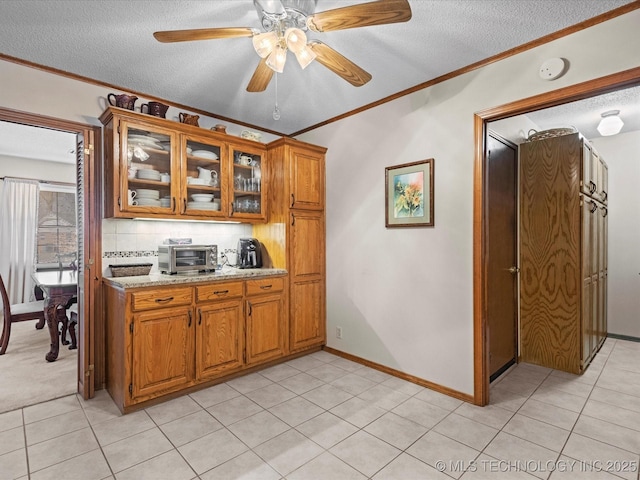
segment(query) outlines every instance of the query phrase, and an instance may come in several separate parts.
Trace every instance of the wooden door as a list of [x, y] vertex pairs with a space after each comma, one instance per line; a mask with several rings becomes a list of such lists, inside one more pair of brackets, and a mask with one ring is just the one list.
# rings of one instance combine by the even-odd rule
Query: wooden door
[[593, 349], [593, 330], [592, 289], [592, 264], [594, 260], [592, 253], [593, 249], [593, 219], [592, 208], [593, 202], [584, 196], [582, 200], [582, 275], [583, 282], [582, 295], [581, 334], [582, 341], [581, 348], [581, 361], [585, 366], [591, 357]]
[[325, 313], [324, 290], [324, 279], [316, 280], [292, 282], [290, 292], [290, 347], [292, 351], [315, 345], [323, 344], [325, 337]]
[[291, 148], [290, 179], [291, 197], [290, 207], [295, 209], [318, 210], [324, 210], [325, 188], [325, 180], [324, 155], [309, 151], [305, 149], [301, 149]]
[[310, 212], [298, 211], [290, 213], [291, 231], [290, 253], [291, 257], [290, 266], [290, 271], [293, 281], [297, 281], [306, 278], [324, 276], [325, 270], [325, 246], [324, 215], [319, 212]]
[[524, 143], [520, 147], [520, 269], [520, 357], [523, 361], [578, 374], [581, 370], [581, 293], [583, 281], [581, 270], [582, 253], [580, 241], [581, 217], [579, 176], [582, 159], [582, 144], [578, 133]]
[[249, 297], [247, 301], [247, 312], [246, 323], [247, 327], [246, 338], [246, 364], [258, 363], [283, 356], [285, 352], [284, 331], [284, 311], [282, 295], [268, 295], [264, 296]]
[[214, 377], [226, 372], [238, 369], [243, 366], [243, 316], [241, 299], [237, 299], [198, 307], [197, 312], [196, 357], [196, 376], [198, 380], [210, 377]]
[[491, 134], [487, 137], [487, 150], [486, 159], [488, 211], [487, 218], [487, 276], [487, 319], [489, 339], [489, 372], [492, 381], [517, 360], [517, 239], [516, 235], [517, 223], [517, 154], [515, 146]]
[[193, 321], [191, 307], [181, 307], [155, 310], [141, 313], [135, 316], [133, 321], [132, 358], [132, 383], [130, 390], [132, 397], [141, 400], [145, 397], [150, 398], [179, 388], [192, 380], [193, 362]]

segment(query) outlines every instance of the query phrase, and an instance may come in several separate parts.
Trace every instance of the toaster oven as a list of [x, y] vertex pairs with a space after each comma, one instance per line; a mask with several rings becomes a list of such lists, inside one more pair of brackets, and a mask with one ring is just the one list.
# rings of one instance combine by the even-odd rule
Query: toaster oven
[[191, 271], [209, 272], [215, 271], [215, 267], [217, 263], [217, 245], [160, 245], [158, 249], [158, 268], [160, 272], [168, 274], [175, 274], [180, 272]]

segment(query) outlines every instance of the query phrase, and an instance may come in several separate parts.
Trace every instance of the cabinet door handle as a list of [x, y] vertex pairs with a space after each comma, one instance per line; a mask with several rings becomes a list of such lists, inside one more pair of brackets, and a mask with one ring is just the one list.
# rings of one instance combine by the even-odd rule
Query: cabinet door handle
[[248, 303], [247, 301], [249, 310], [248, 312], [248, 316], [251, 316], [252, 314], [252, 305], [250, 301]]
[[192, 321], [192, 314], [190, 309], [188, 312], [188, 327], [191, 327]]
[[268, 284], [270, 285], [264, 285], [259, 287], [264, 290], [268, 290], [268, 289], [272, 288], [272, 284]]
[[603, 208], [603, 217], [606, 217], [608, 214], [608, 210], [607, 208]]
[[215, 291], [214, 292], [215, 295], [225, 295], [229, 293], [229, 292], [228, 288], [227, 290]]
[[158, 303], [167, 303], [173, 300], [174, 299], [173, 295], [172, 297], [160, 298], [155, 299], [155, 302]]
[[295, 202], [295, 198], [293, 192], [291, 195], [291, 205], [289, 206], [293, 207]]
[[595, 192], [597, 187], [595, 183], [594, 182], [590, 180], [589, 182], [590, 186], [590, 192], [593, 193]]
[[292, 212], [291, 217], [291, 225], [294, 226], [295, 224], [295, 216]]
[[176, 198], [174, 197], [172, 197], [172, 212], [175, 212], [176, 210]]
[[202, 321], [202, 314], [201, 309], [198, 309], [198, 317], [199, 317], [198, 321], [198, 325], [201, 325]]
[[598, 209], [598, 208], [597, 204], [594, 202], [592, 202], [592, 207], [591, 205], [590, 212], [593, 213]]
[[602, 193], [602, 201], [606, 201], [608, 196], [608, 195], [607, 191], [603, 190]]
[[230, 202], [230, 216], [233, 216], [234, 212], [234, 203], [232, 202]]
[[183, 213], [183, 215], [186, 211], [187, 205], [187, 201], [185, 197], [183, 200], [183, 209], [181, 213]]

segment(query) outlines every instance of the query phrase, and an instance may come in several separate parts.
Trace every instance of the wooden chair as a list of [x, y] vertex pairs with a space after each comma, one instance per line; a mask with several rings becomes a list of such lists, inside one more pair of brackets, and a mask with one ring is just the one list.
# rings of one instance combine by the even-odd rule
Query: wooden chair
[[0, 337], [0, 355], [5, 353], [8, 345], [10, 336], [12, 323], [30, 320], [38, 320], [38, 325], [44, 326], [45, 319], [44, 312], [44, 303], [42, 300], [34, 302], [23, 303], [11, 305], [9, 302], [8, 295], [2, 278], [0, 275], [0, 296], [2, 297], [3, 327], [2, 334]]
[[71, 345], [68, 347], [70, 350], [77, 349], [76, 327], [78, 323], [78, 313], [77, 304], [73, 304], [69, 309], [70, 314], [69, 323], [69, 332], [71, 339]]

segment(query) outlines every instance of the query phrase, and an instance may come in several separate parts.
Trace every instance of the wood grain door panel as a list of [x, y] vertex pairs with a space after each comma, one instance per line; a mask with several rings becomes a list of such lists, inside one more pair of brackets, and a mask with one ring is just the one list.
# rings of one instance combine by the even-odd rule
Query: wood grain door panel
[[173, 390], [191, 382], [193, 366], [193, 343], [192, 316], [191, 307], [186, 308], [164, 309], [141, 313], [134, 317], [133, 330], [132, 397], [137, 398], [155, 395], [161, 392]]
[[325, 315], [324, 294], [324, 279], [314, 281], [296, 282], [291, 284], [290, 313], [290, 342], [292, 351], [324, 342]]
[[513, 269], [517, 268], [517, 242], [516, 238], [517, 220], [517, 153], [513, 146], [491, 135], [487, 139], [487, 177], [488, 181], [487, 194], [488, 207], [487, 230], [488, 259], [487, 272], [487, 317], [489, 337], [489, 350], [490, 360], [489, 371], [491, 376], [497, 375], [515, 361], [517, 356], [517, 273]]
[[197, 325], [196, 344], [196, 376], [198, 380], [217, 376], [223, 373], [241, 368], [243, 364], [243, 323], [242, 300], [238, 300], [218, 302], [214, 304], [198, 307], [196, 314]]
[[284, 311], [282, 295], [271, 295], [267, 296], [251, 297], [247, 300], [247, 323], [246, 350], [247, 364], [260, 363], [284, 355]]
[[581, 218], [579, 190], [579, 177], [582, 159], [582, 143], [578, 133], [522, 144], [520, 157], [521, 173], [521, 238], [520, 309], [521, 327], [521, 357], [523, 361], [574, 373], [580, 373], [581, 343], [580, 321], [582, 282]]
[[291, 278], [295, 281], [312, 276], [324, 276], [325, 269], [324, 228], [324, 217], [322, 213], [297, 211], [291, 213], [291, 220], [292, 224], [291, 233], [291, 249], [290, 253], [291, 257]]
[[291, 200], [290, 207], [295, 209], [318, 210], [324, 210], [324, 200], [325, 196], [324, 189], [324, 156], [292, 148], [291, 153], [292, 157], [290, 174], [291, 190]]

